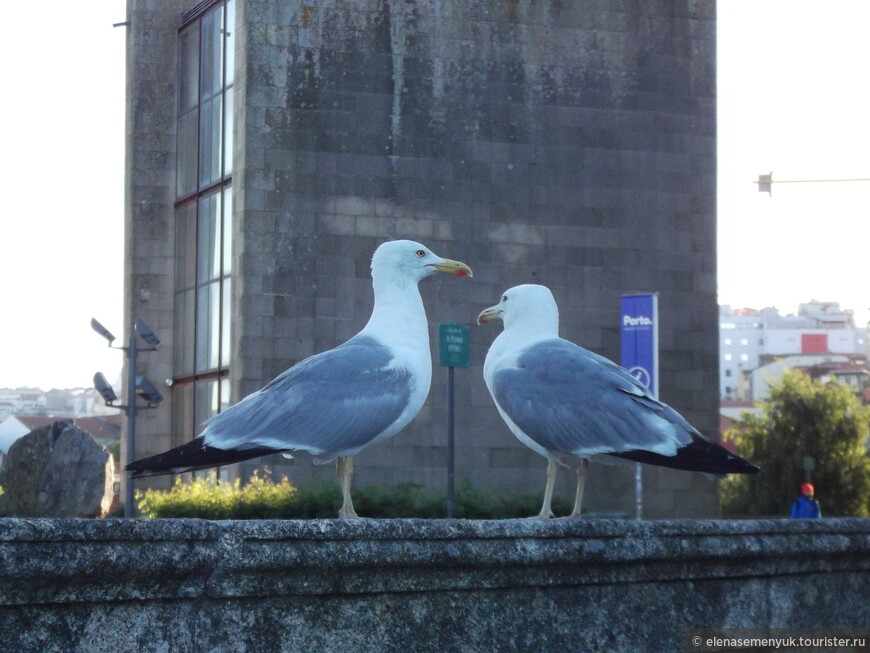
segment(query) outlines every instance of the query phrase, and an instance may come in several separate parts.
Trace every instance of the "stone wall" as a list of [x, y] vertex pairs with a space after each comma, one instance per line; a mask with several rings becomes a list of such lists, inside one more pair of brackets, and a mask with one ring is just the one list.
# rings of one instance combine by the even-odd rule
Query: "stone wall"
[[336, 651], [490, 652], [495, 651], [682, 651], [688, 627], [857, 628], [870, 624], [870, 519], [837, 519], [813, 521], [439, 521], [409, 520], [208, 522], [196, 520], [0, 520], [0, 642], [17, 653], [65, 651], [157, 653]]

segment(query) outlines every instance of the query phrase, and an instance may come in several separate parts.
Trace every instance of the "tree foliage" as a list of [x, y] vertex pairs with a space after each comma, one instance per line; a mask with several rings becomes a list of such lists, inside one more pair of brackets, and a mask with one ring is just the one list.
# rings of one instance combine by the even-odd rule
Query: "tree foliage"
[[738, 453], [761, 467], [761, 474], [752, 476], [734, 475], [723, 481], [721, 488], [722, 506], [724, 514], [767, 515], [787, 515], [790, 505], [798, 495], [800, 485], [808, 480], [804, 465], [805, 457], [812, 457], [816, 465], [809, 478], [814, 485], [824, 516], [870, 516], [870, 462], [866, 446], [870, 429], [870, 407], [862, 406], [849, 387], [836, 381], [822, 383], [796, 371], [791, 371], [774, 387], [760, 415], [744, 414], [726, 434], [737, 442]]

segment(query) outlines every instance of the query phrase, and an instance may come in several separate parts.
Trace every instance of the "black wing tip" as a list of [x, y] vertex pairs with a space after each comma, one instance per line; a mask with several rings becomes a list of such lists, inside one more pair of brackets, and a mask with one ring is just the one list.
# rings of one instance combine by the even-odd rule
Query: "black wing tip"
[[675, 456], [669, 456], [642, 450], [635, 450], [624, 452], [616, 452], [608, 455], [643, 463], [687, 471], [692, 471], [723, 476], [729, 474], [758, 474], [762, 469], [718, 444], [706, 440], [696, 435], [689, 444], [677, 450]]
[[125, 466], [125, 470], [130, 472], [132, 478], [137, 478], [173, 474], [201, 470], [244, 461], [254, 458], [281, 452], [281, 450], [265, 447], [255, 447], [237, 450], [231, 449], [225, 450], [210, 446], [204, 443], [200, 437], [194, 440], [159, 454], [134, 461]]

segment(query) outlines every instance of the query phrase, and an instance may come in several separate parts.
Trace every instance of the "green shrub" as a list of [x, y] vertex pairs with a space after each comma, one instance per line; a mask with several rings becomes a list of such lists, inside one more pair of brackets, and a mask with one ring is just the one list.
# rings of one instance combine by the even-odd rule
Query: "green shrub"
[[170, 491], [148, 490], [136, 493], [137, 504], [141, 514], [147, 517], [194, 517], [208, 519], [234, 519], [281, 518], [291, 511], [298, 500], [298, 490], [284, 478], [278, 484], [255, 475], [243, 487], [238, 480], [232, 484], [220, 483], [213, 477], [195, 479], [189, 483], [183, 483], [179, 477]]
[[[135, 493], [141, 516], [152, 518], [184, 517], [210, 519], [307, 519], [336, 517], [341, 504], [341, 491], [335, 483], [323, 482], [297, 489], [284, 477], [278, 483], [255, 474], [246, 485], [221, 483], [213, 477], [195, 479], [187, 484], [178, 479], [170, 491], [150, 490]], [[446, 514], [446, 496], [426, 494], [419, 483], [405, 483], [389, 489], [375, 484], [354, 489], [354, 506], [360, 515], [372, 518], [443, 518]], [[542, 497], [537, 494], [525, 494], [506, 496], [487, 490], [476, 489], [466, 480], [458, 484], [455, 494], [454, 515], [459, 518], [488, 519], [503, 519], [534, 516], [539, 512]], [[567, 514], [572, 506], [556, 497], [553, 503], [556, 514]]]

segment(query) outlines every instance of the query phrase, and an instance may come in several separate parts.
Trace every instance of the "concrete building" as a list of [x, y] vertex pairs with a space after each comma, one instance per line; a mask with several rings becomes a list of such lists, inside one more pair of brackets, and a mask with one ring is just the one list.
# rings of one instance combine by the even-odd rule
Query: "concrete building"
[[770, 307], [760, 310], [746, 308], [733, 310], [728, 306], [721, 306], [719, 339], [720, 359], [720, 396], [724, 401], [763, 400], [768, 396], [770, 384], [776, 382], [786, 370], [800, 368], [815, 376], [830, 375], [838, 369], [846, 381], [864, 384], [860, 374], [849, 374], [844, 368], [866, 366], [868, 354], [868, 329], [856, 327], [852, 311], [841, 309], [838, 303], [813, 301], [799, 305], [797, 315], [782, 316], [777, 309]]
[[[159, 351], [140, 357], [139, 374], [172, 381], [162, 408], [139, 415], [136, 457], [161, 451], [195, 437], [203, 419], [260, 387], [300, 359], [340, 343], [365, 325], [372, 303], [368, 265], [375, 246], [388, 238], [414, 238], [473, 267], [473, 280], [429, 279], [420, 284], [431, 325], [452, 321], [469, 324], [511, 285], [535, 281], [550, 286], [561, 306], [562, 336], [618, 360], [619, 295], [635, 291], [659, 292], [660, 395], [706, 434], [717, 438], [715, 224], [715, 3], [517, 2], [462, 0], [454, 3], [369, 0], [205, 0], [128, 0], [128, 78], [125, 311], [128, 331], [136, 317], [144, 318], [164, 341]], [[512, 493], [543, 491], [545, 462], [514, 439], [500, 419], [482, 382], [482, 360], [499, 327], [472, 328], [472, 368], [456, 372], [457, 478]], [[357, 457], [356, 484], [414, 481], [441, 492], [446, 484], [445, 370], [435, 367], [431, 394], [419, 417], [392, 441], [372, 447]], [[716, 515], [716, 484], [698, 475], [647, 468], [644, 493], [647, 517]], [[593, 468], [585, 502], [592, 511], [634, 512], [633, 468]], [[299, 485], [334, 474], [302, 457], [291, 463], [277, 457], [265, 461]], [[571, 496], [574, 475], [564, 473], [556, 491]], [[252, 465], [226, 471], [246, 476]]]
[[18, 387], [20, 388], [0, 388], [0, 421], [11, 415], [21, 416], [68, 417], [77, 417], [91, 415], [110, 415], [117, 414], [119, 410], [106, 406], [95, 389], [89, 388], [55, 389], [44, 391], [39, 388]]

